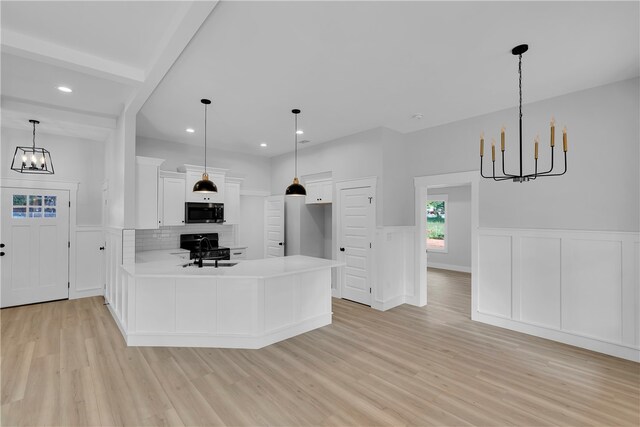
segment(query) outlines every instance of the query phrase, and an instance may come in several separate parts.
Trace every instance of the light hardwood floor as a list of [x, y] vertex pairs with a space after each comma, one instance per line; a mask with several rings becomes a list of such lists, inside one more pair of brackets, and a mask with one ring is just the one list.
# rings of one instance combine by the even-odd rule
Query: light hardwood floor
[[5, 309], [1, 311], [1, 425], [453, 425], [640, 425], [640, 365], [635, 363], [474, 322], [469, 319], [470, 275], [430, 269], [429, 306], [420, 308], [405, 305], [383, 313], [348, 301], [333, 300], [334, 324], [259, 350], [127, 347], [100, 297]]

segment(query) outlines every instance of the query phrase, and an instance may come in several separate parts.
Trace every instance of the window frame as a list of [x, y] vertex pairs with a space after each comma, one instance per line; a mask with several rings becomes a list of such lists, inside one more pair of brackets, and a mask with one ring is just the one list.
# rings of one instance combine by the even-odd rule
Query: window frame
[[[428, 252], [439, 253], [449, 253], [448, 238], [448, 221], [449, 211], [448, 194], [435, 194], [433, 195], [427, 194], [427, 198], [426, 202], [424, 206], [424, 213], [426, 220], [426, 227], [425, 232], [426, 236], [425, 241], [426, 249]], [[444, 244], [443, 248], [434, 248], [429, 246], [428, 228], [429, 220], [426, 216], [426, 212], [427, 206], [430, 202], [434, 202], [437, 201], [443, 201], [445, 205], [444, 237]]]

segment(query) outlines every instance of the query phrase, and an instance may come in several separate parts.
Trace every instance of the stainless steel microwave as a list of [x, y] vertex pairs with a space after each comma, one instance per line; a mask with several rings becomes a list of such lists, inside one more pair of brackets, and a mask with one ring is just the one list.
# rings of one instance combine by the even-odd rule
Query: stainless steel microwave
[[185, 223], [224, 223], [224, 204], [222, 203], [185, 202]]

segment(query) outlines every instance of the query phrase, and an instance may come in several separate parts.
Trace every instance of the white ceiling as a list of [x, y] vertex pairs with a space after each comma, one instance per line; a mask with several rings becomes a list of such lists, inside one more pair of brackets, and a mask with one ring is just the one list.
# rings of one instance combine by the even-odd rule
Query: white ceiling
[[[102, 141], [111, 131], [124, 105], [138, 105], [156, 87], [138, 115], [137, 135], [202, 145], [202, 97], [211, 97], [209, 142], [231, 150], [269, 156], [293, 150], [293, 107], [301, 108], [300, 126], [312, 145], [379, 126], [408, 132], [517, 105], [517, 60], [509, 52], [514, 45], [528, 42], [530, 50], [524, 57], [524, 98], [530, 102], [639, 75], [639, 2], [270, 2], [221, 1], [207, 18], [215, 2], [185, 1], [1, 1], [1, 82], [3, 126], [29, 128], [30, 117], [42, 120], [39, 132], [63, 133]], [[154, 86], [199, 26], [197, 33], [158, 86]], [[63, 94], [54, 89], [62, 83], [75, 89], [72, 94]], [[416, 113], [424, 114], [422, 120], [410, 119]], [[197, 129], [195, 134], [186, 134], [185, 127]], [[266, 149], [258, 147], [261, 142], [269, 143]]]
[[[209, 115], [209, 143], [226, 149], [270, 156], [293, 150], [293, 119], [290, 108], [301, 107], [300, 125], [311, 145], [379, 126], [409, 132], [517, 105], [517, 59], [509, 52], [516, 44], [528, 43], [531, 49], [523, 57], [524, 103], [638, 76], [639, 72], [639, 2], [473, 2], [220, 2], [138, 114], [137, 135], [202, 145], [203, 111], [199, 99], [209, 96], [213, 101]], [[424, 114], [422, 120], [410, 119], [416, 113]], [[193, 135], [184, 131], [188, 126], [197, 130]], [[265, 149], [258, 147], [262, 141], [270, 145]]]
[[[193, 1], [6, 1], [0, 2], [1, 14], [1, 64], [2, 126], [30, 130], [29, 118], [41, 120], [38, 132], [57, 134], [103, 141], [107, 139], [115, 127], [116, 119], [147, 83], [148, 77], [187, 14]], [[58, 91], [57, 87], [62, 85], [72, 88], [73, 92], [68, 94]]]

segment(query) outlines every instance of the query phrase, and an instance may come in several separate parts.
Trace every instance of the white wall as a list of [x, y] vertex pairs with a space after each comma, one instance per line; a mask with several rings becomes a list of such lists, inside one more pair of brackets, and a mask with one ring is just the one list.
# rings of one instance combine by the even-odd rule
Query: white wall
[[102, 184], [104, 177], [104, 143], [84, 139], [47, 134], [36, 131], [36, 145], [48, 149], [51, 153], [55, 174], [49, 175], [20, 174], [10, 169], [11, 163], [16, 146], [29, 146], [32, 142], [32, 131], [2, 128], [1, 133], [2, 137], [0, 171], [0, 176], [8, 178], [50, 181], [55, 180], [79, 182], [77, 198], [77, 225], [102, 225], [101, 199], [102, 195]]
[[[298, 150], [298, 175], [303, 176], [331, 171], [334, 182], [350, 179], [374, 176], [378, 177], [377, 223], [381, 225], [383, 218], [382, 202], [381, 198], [382, 192], [380, 183], [383, 167], [381, 144], [388, 131], [382, 127], [344, 137], [327, 143]], [[272, 194], [284, 194], [286, 187], [291, 183], [294, 173], [294, 159], [293, 152], [271, 158], [271, 188]]]
[[429, 198], [447, 194], [446, 219], [448, 227], [447, 232], [447, 243], [448, 251], [445, 253], [429, 251], [428, 260], [428, 265], [434, 267], [466, 272], [471, 272], [471, 188], [469, 184], [465, 186], [447, 187], [427, 190]]
[[[495, 182], [482, 179], [480, 185], [480, 226], [487, 227], [530, 228], [584, 230], [638, 231], [640, 210], [639, 125], [639, 78], [573, 93], [523, 106], [523, 136], [525, 168], [533, 166], [533, 140], [538, 131], [541, 137], [540, 158], [543, 167], [548, 166], [549, 121], [552, 114], [558, 122], [556, 142], [561, 141], [561, 127], [566, 124], [568, 131], [568, 173], [563, 177], [542, 178], [529, 183]], [[516, 164], [517, 124], [517, 107], [416, 132], [406, 135], [407, 153], [405, 166], [413, 177], [479, 169], [479, 133], [485, 131], [488, 146], [493, 136], [497, 139], [502, 123], [507, 126], [507, 171], [512, 170]], [[556, 157], [562, 152], [560, 144], [556, 144]], [[396, 191], [406, 191], [399, 186]]]
[[[241, 190], [251, 190], [270, 191], [271, 167], [269, 158], [246, 154], [229, 152], [208, 147], [208, 166], [227, 169], [227, 175], [245, 178], [241, 186]], [[166, 159], [159, 169], [175, 171], [184, 164], [204, 165], [204, 147], [189, 144], [137, 137], [136, 146], [136, 155]]]

